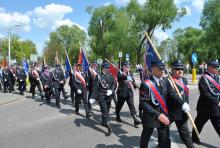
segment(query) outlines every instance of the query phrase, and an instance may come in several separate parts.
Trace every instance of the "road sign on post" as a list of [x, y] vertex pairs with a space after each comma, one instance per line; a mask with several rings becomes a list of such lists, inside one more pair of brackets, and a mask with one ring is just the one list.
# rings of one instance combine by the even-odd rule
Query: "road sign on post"
[[37, 62], [37, 54], [31, 54], [30, 57], [30, 61], [35, 62]]
[[126, 61], [129, 61], [129, 54], [126, 54]]
[[121, 69], [121, 64], [122, 52], [119, 52], [119, 69]]
[[192, 83], [196, 83], [197, 82], [196, 77], [196, 70], [195, 66], [197, 62], [197, 54], [196, 53], [192, 53], [192, 62], [193, 66], [192, 73]]
[[196, 53], [192, 53], [192, 59], [193, 67], [197, 62], [197, 54]]

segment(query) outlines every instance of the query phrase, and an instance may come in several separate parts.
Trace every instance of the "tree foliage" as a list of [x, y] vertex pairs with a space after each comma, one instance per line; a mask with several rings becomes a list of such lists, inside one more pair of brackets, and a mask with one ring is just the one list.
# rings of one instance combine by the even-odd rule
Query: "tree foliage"
[[77, 62], [77, 57], [79, 52], [80, 46], [81, 48], [84, 44], [86, 40], [86, 35], [85, 31], [79, 28], [78, 26], [74, 25], [70, 27], [69, 27], [65, 25], [60, 27], [54, 32], [51, 32], [50, 35], [48, 43], [47, 41], [44, 50], [44, 56], [47, 63], [47, 64], [54, 65], [54, 58], [57, 54], [60, 61], [63, 64], [66, 57], [65, 54], [65, 49], [67, 50], [69, 58], [71, 63], [73, 63]]
[[[11, 43], [10, 41], [11, 49], [11, 59], [16, 59], [17, 63], [21, 63], [21, 61], [25, 58], [29, 60], [31, 54], [37, 54], [37, 52], [36, 45], [30, 40], [21, 40], [19, 36], [15, 35], [11, 35]], [[1, 47], [1, 52], [4, 58], [8, 56], [8, 38], [3, 38], [0, 42]]]
[[218, 0], [210, 0], [205, 2], [204, 8], [203, 10], [201, 19], [200, 24], [205, 32], [202, 42], [204, 43], [204, 45], [206, 52], [206, 57], [205, 55], [206, 60], [211, 59], [217, 58], [220, 59], [220, 35], [219, 37], [220, 31], [220, 1]]
[[132, 0], [124, 7], [120, 8], [116, 8], [114, 5], [104, 6], [96, 8], [89, 7], [87, 10], [92, 16], [90, 22], [88, 32], [91, 38], [91, 45], [94, 51], [98, 56], [110, 58], [112, 57], [120, 51], [123, 51], [123, 53], [128, 53], [135, 59], [137, 63], [140, 63], [142, 52], [143, 54], [143, 46], [145, 39], [144, 32], [147, 32], [151, 37], [156, 28], [160, 27], [165, 30], [171, 27], [171, 23], [180, 19], [185, 13], [185, 9], [181, 9], [179, 12], [172, 0], [147, 0], [145, 4], [141, 6], [136, 0]]

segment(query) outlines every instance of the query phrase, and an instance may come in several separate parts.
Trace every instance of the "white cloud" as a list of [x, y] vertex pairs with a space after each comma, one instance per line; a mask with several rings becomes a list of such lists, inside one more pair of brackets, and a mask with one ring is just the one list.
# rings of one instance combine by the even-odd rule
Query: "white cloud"
[[0, 33], [0, 38], [4, 38], [6, 36]]
[[200, 13], [202, 11], [204, 4], [204, 0], [193, 0], [192, 6], [198, 10]]
[[160, 42], [167, 39], [169, 37], [168, 34], [167, 34], [160, 29], [156, 29], [154, 33], [154, 35], [158, 40]]
[[27, 32], [30, 31], [31, 27], [30, 26], [31, 19], [30, 18], [27, 14], [23, 14], [16, 12], [12, 13], [8, 13], [4, 10], [5, 11], [0, 11], [0, 28], [6, 29], [17, 30], [17, 29], [19, 30], [21, 29]]
[[73, 22], [72, 21], [68, 19], [63, 19], [65, 20], [57, 20], [55, 21], [53, 27], [52, 25], [52, 30], [54, 30], [63, 25], [66, 25], [70, 27], [73, 25], [75, 25], [80, 28], [80, 29], [85, 31], [86, 33], [86, 29], [78, 24]]
[[[128, 3], [129, 3], [130, 0], [115, 0], [116, 4], [121, 5], [119, 6], [124, 6]], [[137, 3], [143, 4], [147, 1], [145, 0], [136, 0], [139, 2]]]
[[174, 5], [175, 3], [178, 7], [179, 6], [184, 3], [186, 3], [191, 1], [193, 0], [174, 0]]
[[104, 3], [104, 6], [108, 6], [111, 5], [111, 2], [108, 2]]
[[190, 5], [191, 8], [192, 6], [192, 11], [194, 9], [198, 11], [200, 13], [202, 11], [204, 4], [204, 0], [174, 0], [174, 3], [179, 7], [183, 6], [181, 5], [186, 5], [187, 4], [188, 9]]
[[190, 16], [191, 15], [191, 11], [190, 7], [186, 6], [183, 7], [186, 9], [186, 15]]
[[33, 14], [33, 21], [38, 27], [43, 28], [47, 28], [53, 26], [54, 26], [55, 22], [59, 20], [63, 20], [65, 15], [65, 14], [73, 12], [73, 9], [69, 6], [57, 4], [52, 3], [43, 7], [38, 7], [34, 9]]

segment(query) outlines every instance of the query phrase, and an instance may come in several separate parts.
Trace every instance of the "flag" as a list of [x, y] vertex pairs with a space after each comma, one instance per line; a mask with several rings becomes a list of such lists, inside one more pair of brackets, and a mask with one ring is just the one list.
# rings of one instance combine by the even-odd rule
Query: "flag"
[[24, 58], [23, 63], [23, 68], [26, 74], [27, 75], [29, 68], [29, 66], [26, 60]]
[[148, 40], [146, 45], [146, 49], [144, 55], [144, 66], [145, 68], [150, 70], [151, 68], [151, 63], [153, 62], [157, 62], [162, 61], [159, 59], [161, 59], [160, 57], [154, 49], [154, 48], [150, 40]]
[[66, 64], [66, 72], [65, 75], [67, 79], [69, 75], [69, 73], [71, 70], [70, 62], [68, 56], [66, 54], [65, 66]]
[[80, 48], [80, 50], [78, 58], [78, 64], [82, 64], [83, 66], [83, 70], [84, 72], [88, 72], [89, 68], [89, 63], [87, 58], [83, 50]]
[[46, 64], [44, 55], [43, 57], [43, 60], [42, 67], [41, 71], [44, 72]]
[[109, 71], [113, 76], [116, 81], [117, 81], [117, 74], [119, 70], [119, 69], [115, 67], [112, 63], [108, 63], [110, 64]]
[[4, 58], [1, 65], [5, 67], [6, 66], [8, 65], [7, 62], [6, 58]]

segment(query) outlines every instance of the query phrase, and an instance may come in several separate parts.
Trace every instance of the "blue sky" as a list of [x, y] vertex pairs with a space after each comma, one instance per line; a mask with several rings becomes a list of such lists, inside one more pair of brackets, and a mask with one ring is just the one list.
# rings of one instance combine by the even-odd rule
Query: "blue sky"
[[[89, 6], [97, 7], [106, 5], [110, 4], [114, 4], [119, 7], [126, 5], [129, 0], [2, 0], [0, 3], [0, 37], [6, 37], [9, 29], [14, 34], [18, 34], [22, 40], [31, 39], [37, 46], [38, 51], [41, 55], [44, 45], [45, 41], [49, 39], [49, 33], [56, 30], [56, 28], [64, 24], [69, 25], [75, 24], [82, 28], [82, 29], [87, 30], [88, 24], [90, 19], [90, 15], [84, 10]], [[179, 7], [185, 7], [187, 10], [187, 15], [182, 18], [179, 22], [175, 22], [172, 28], [164, 32], [158, 27], [154, 35], [161, 41], [171, 36], [173, 31], [178, 28], [184, 28], [190, 26], [199, 28], [199, 23], [200, 17], [204, 2], [204, 0], [174, 0], [175, 4]], [[145, 0], [138, 0], [140, 4], [143, 4]], [[21, 26], [14, 26], [18, 24]]]

